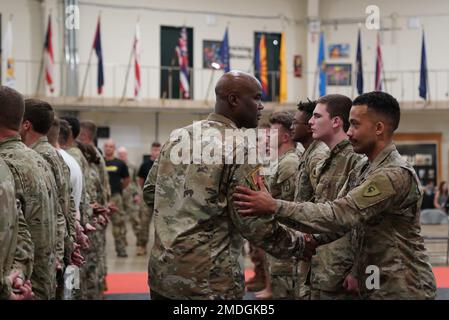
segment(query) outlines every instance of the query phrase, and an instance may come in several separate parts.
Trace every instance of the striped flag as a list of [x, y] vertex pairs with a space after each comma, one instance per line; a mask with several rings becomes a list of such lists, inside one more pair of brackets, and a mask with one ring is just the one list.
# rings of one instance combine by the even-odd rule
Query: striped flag
[[319, 71], [319, 96], [323, 96], [326, 95], [326, 74], [325, 53], [324, 34], [322, 31], [320, 34], [319, 49], [318, 56], [317, 67]]
[[141, 48], [140, 39], [140, 29], [138, 24], [136, 24], [135, 35], [133, 47], [134, 65], [134, 76], [135, 74], [134, 83], [134, 94], [135, 98], [140, 98], [141, 80], [140, 55]]
[[54, 88], [53, 84], [54, 80], [53, 72], [54, 68], [54, 59], [52, 43], [52, 34], [51, 19], [51, 15], [49, 15], [48, 20], [48, 25], [46, 34], [45, 39], [44, 49], [45, 61], [45, 79], [48, 87], [51, 93], [55, 92], [54, 91]]
[[266, 41], [266, 37], [263, 33], [260, 38], [259, 43], [255, 51], [255, 68], [257, 77], [261, 83], [262, 89], [262, 95], [265, 100], [268, 93], [268, 86], [267, 63], [267, 58]]
[[182, 96], [182, 99], [190, 99], [189, 74], [189, 61], [187, 44], [188, 42], [187, 36], [187, 32], [185, 26], [181, 30], [180, 37], [178, 41], [178, 45], [176, 48], [176, 52], [178, 57], [178, 61], [180, 69], [180, 88]]
[[378, 33], [377, 35], [377, 42], [376, 57], [375, 76], [375, 91], [382, 91], [382, 68], [383, 66], [381, 49], [380, 42], [380, 37]]
[[7, 26], [4, 36], [3, 45], [3, 52], [2, 56], [6, 59], [6, 66], [5, 85], [10, 87], [14, 87], [15, 83], [15, 75], [14, 60], [12, 52], [13, 44], [12, 22], [9, 19]]
[[99, 95], [102, 94], [104, 83], [104, 77], [103, 60], [101, 42], [100, 21], [100, 17], [98, 17], [97, 27], [93, 44], [93, 47], [96, 53], [98, 61], [97, 78], [97, 92]]
[[229, 72], [230, 70], [230, 58], [229, 49], [228, 32], [228, 28], [226, 28], [225, 32], [219, 51], [219, 53], [222, 65], [222, 70], [223, 68], [224, 72]]
[[363, 94], [363, 88], [364, 84], [363, 73], [362, 53], [361, 36], [361, 31], [359, 28], [358, 33], [357, 49], [356, 54], [356, 75], [357, 91], [359, 95]]
[[285, 34], [283, 31], [281, 35], [280, 54], [279, 62], [280, 64], [280, 87], [279, 100], [281, 103], [286, 102], [287, 98], [287, 79], [286, 62], [285, 55], [286, 57], [285, 40]]
[[425, 100], [427, 100], [428, 96], [428, 71], [427, 67], [426, 50], [424, 33], [424, 29], [422, 32], [421, 64], [420, 71], [419, 96]]

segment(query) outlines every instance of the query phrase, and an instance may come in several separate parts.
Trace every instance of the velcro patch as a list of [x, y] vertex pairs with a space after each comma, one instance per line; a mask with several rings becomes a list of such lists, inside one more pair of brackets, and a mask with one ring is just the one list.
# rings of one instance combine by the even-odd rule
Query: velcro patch
[[397, 194], [389, 178], [384, 175], [379, 174], [369, 179], [349, 192], [349, 194], [354, 201], [357, 207], [361, 210], [368, 208], [377, 204]]

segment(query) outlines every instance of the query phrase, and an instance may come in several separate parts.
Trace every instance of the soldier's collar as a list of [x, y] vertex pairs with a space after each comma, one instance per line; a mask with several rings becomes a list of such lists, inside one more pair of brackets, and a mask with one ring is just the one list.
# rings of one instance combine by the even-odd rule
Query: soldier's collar
[[396, 147], [394, 143], [392, 142], [386, 146], [376, 157], [370, 164], [370, 168], [374, 168], [373, 169], [379, 166], [392, 152], [396, 150]]
[[334, 147], [331, 151], [330, 149], [330, 156], [329, 158], [336, 154], [337, 154], [342, 150], [346, 148], [350, 143], [348, 139], [344, 139], [336, 145]]
[[313, 152], [320, 144], [324, 144], [323, 142], [316, 140], [314, 140], [304, 152], [303, 155], [305, 157], [309, 154]]
[[33, 149], [39, 144], [43, 142], [48, 142], [48, 140], [47, 136], [43, 136], [41, 137], [34, 142], [34, 143], [29, 146], [29, 148]]
[[0, 140], [0, 145], [5, 144], [12, 141], [21, 141], [21, 138], [19, 134], [16, 134], [16, 135], [6, 138], [2, 140]]
[[235, 123], [230, 119], [222, 115], [216, 113], [212, 113], [208, 115], [207, 120], [212, 121], [220, 122], [225, 124], [226, 125], [231, 127], [237, 129], [237, 127]]

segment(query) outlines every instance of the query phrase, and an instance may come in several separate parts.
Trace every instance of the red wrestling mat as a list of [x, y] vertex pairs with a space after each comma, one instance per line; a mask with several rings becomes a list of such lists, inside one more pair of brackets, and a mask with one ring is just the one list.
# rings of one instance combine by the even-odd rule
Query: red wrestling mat
[[[147, 272], [138, 273], [132, 272], [134, 273], [112, 273], [107, 276], [107, 283], [108, 291], [105, 292], [105, 294], [116, 294], [145, 293], [149, 293], [149, 288], [147, 284]], [[449, 267], [434, 267], [433, 269], [437, 282], [437, 288], [449, 288]], [[252, 269], [245, 269], [245, 278], [248, 279], [253, 277], [254, 273]]]

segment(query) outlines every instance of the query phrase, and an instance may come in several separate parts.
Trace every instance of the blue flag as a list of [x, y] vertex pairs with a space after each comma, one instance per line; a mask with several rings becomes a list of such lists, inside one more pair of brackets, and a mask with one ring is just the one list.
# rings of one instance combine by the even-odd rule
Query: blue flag
[[325, 55], [324, 38], [324, 34], [322, 31], [320, 34], [319, 50], [318, 57], [318, 63], [317, 63], [319, 70], [319, 96], [322, 96], [326, 95], [326, 80], [325, 59]]
[[96, 53], [98, 60], [97, 81], [97, 90], [98, 94], [101, 94], [103, 89], [104, 83], [104, 75], [103, 64], [102, 49], [101, 44], [100, 23], [100, 18], [98, 18], [98, 20], [97, 27], [93, 44], [93, 47]]
[[357, 90], [359, 95], [363, 94], [363, 76], [362, 59], [361, 38], [361, 32], [359, 28], [358, 35], [357, 49], [356, 56], [356, 70], [357, 72], [356, 76], [357, 80]]
[[224, 72], [229, 72], [230, 70], [230, 60], [229, 51], [228, 32], [228, 28], [226, 28], [223, 40], [221, 45], [219, 51], [220, 58]]
[[419, 92], [419, 96], [425, 100], [427, 100], [428, 80], [427, 68], [426, 53], [425, 42], [424, 31], [423, 29], [422, 40], [422, 45], [421, 60], [420, 77]]

